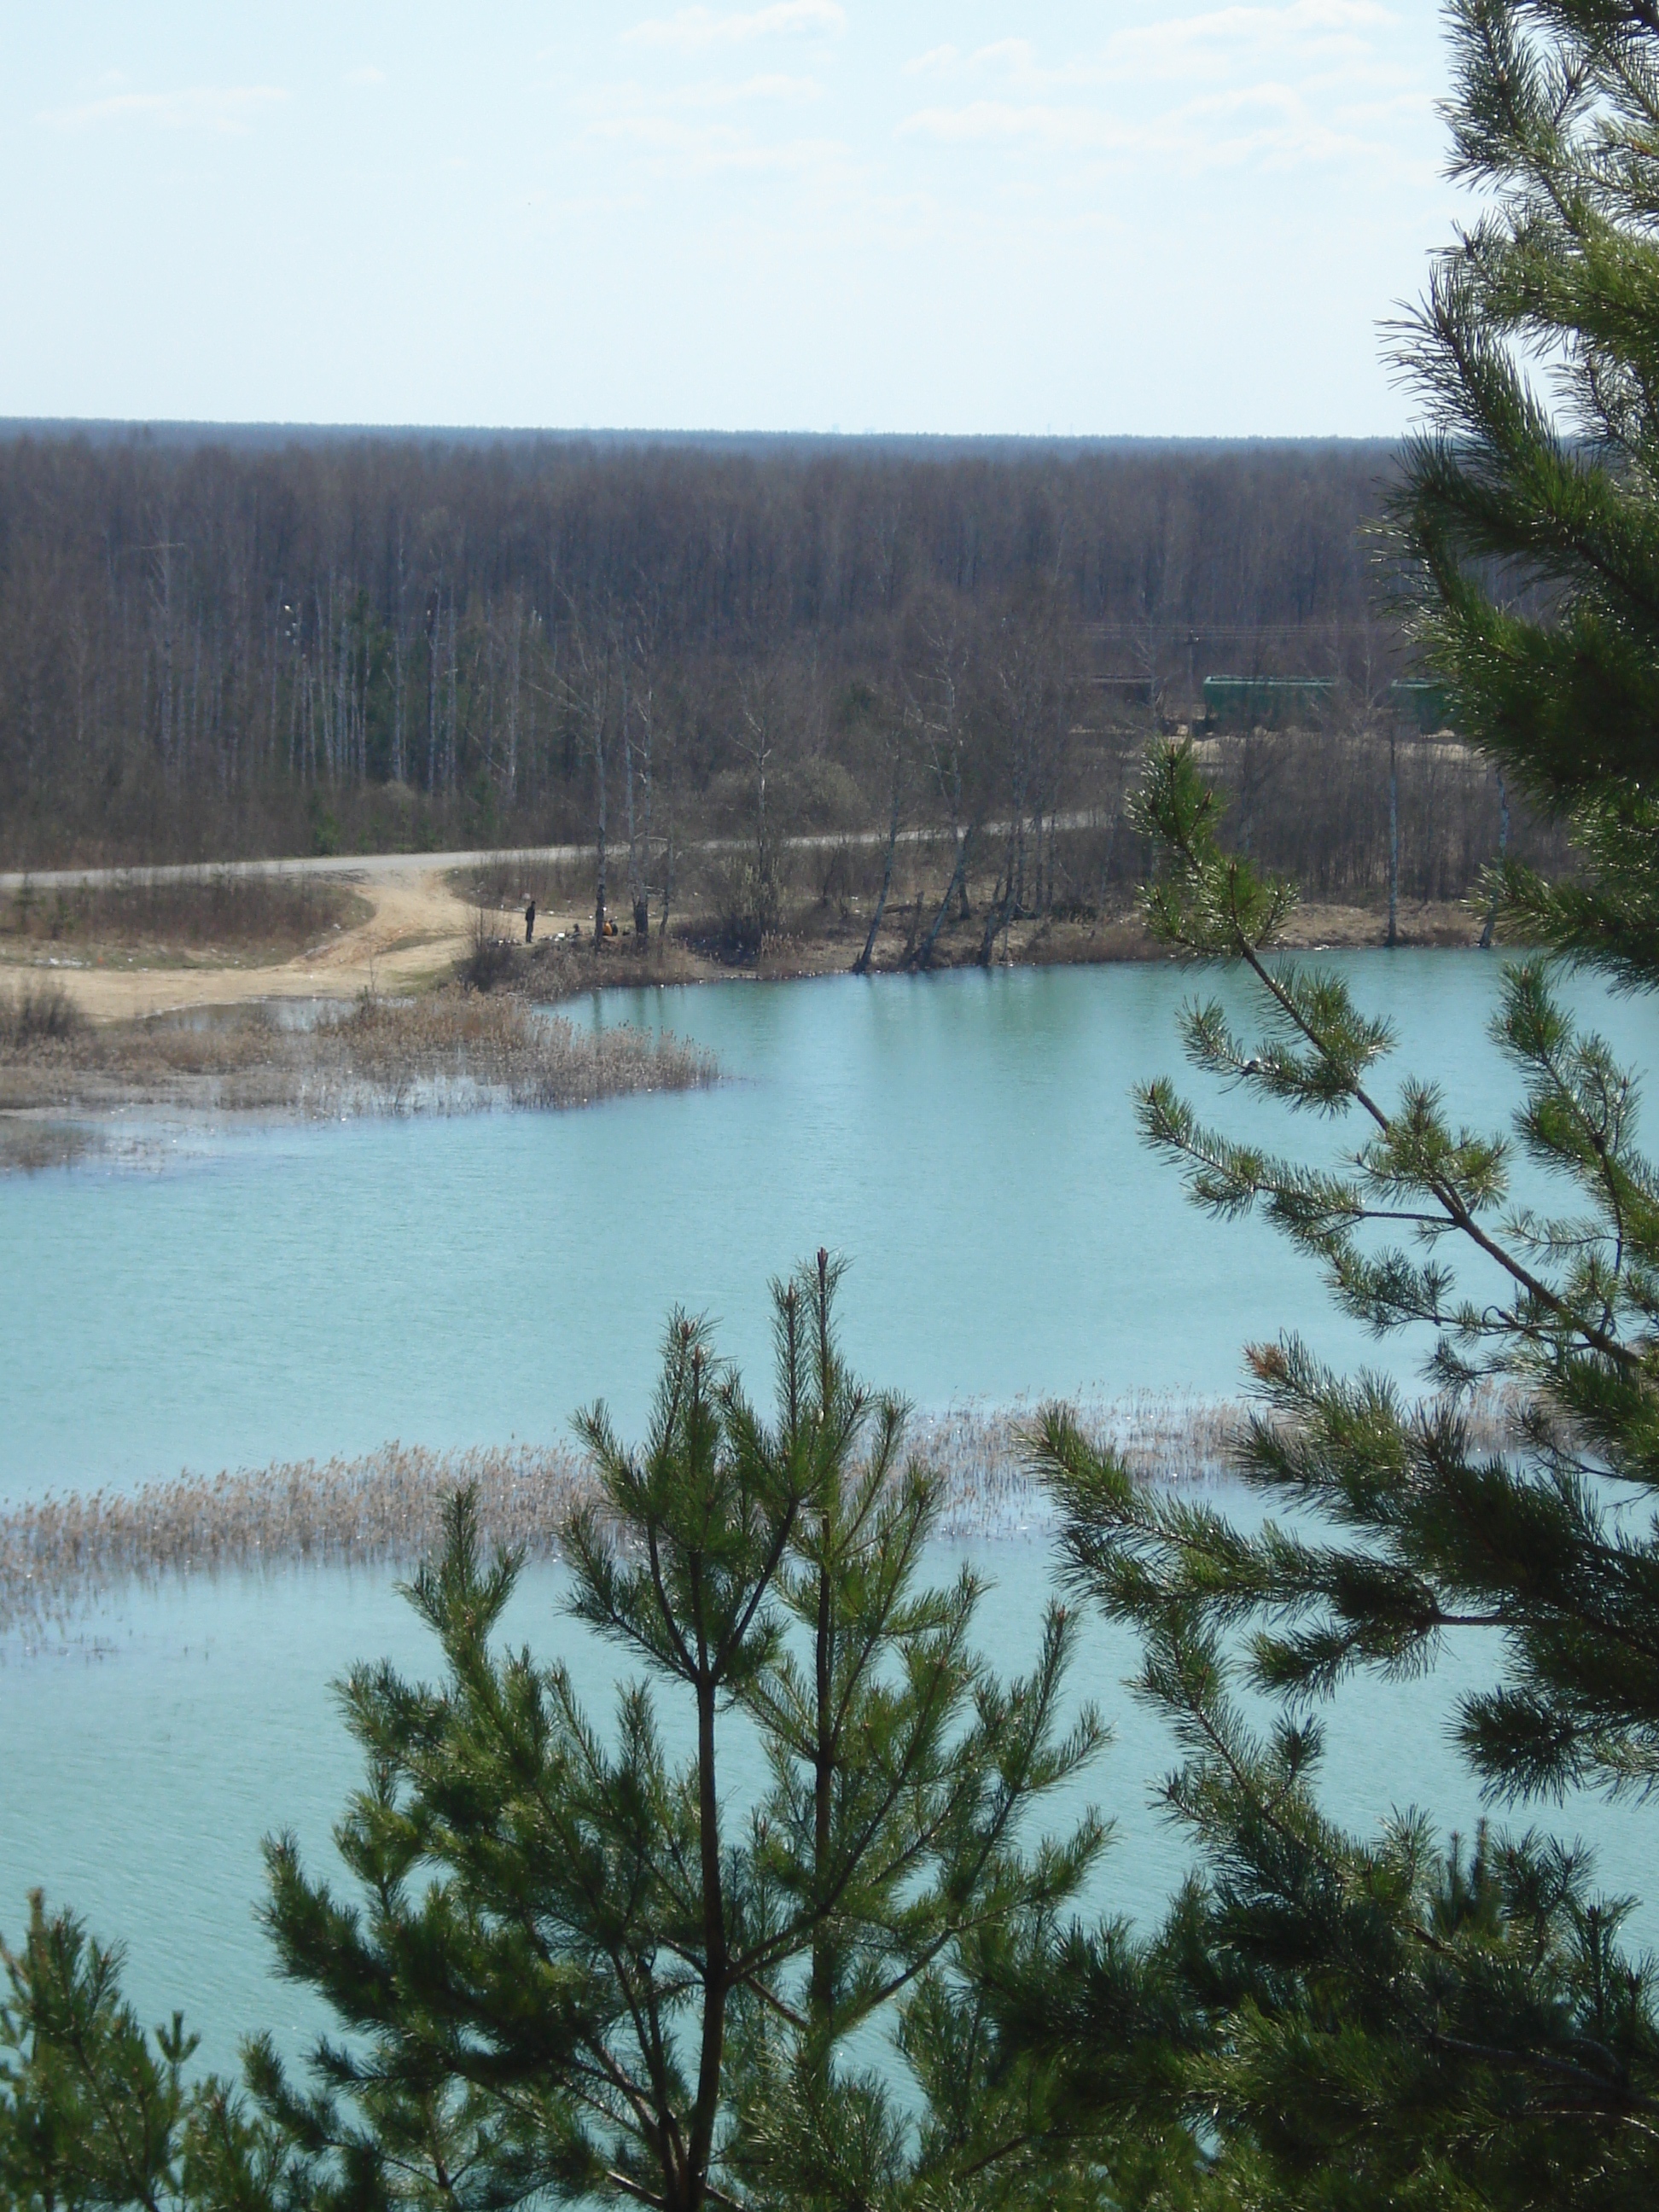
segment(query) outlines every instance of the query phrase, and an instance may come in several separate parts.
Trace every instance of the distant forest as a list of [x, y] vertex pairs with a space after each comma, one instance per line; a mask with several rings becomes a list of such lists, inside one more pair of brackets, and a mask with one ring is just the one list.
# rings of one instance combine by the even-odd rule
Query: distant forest
[[[1216, 748], [1237, 793], [1235, 831], [1327, 893], [1375, 888], [1386, 861], [1386, 685], [1404, 666], [1400, 640], [1378, 605], [1370, 534], [1391, 458], [1382, 444], [1084, 445], [815, 440], [668, 441], [368, 434], [13, 432], [0, 437], [0, 866], [187, 860], [339, 850], [605, 841], [635, 901], [671, 867], [674, 843], [711, 834], [752, 841], [760, 868], [785, 839], [910, 824], [954, 836], [1018, 818], [1055, 852], [1054, 823], [1114, 825], [1148, 728], [1194, 719], [1206, 673], [1335, 678], [1317, 728]], [[1403, 772], [1405, 887], [1425, 896], [1459, 891], [1489, 851], [1498, 817], [1488, 776], [1449, 748], [1414, 746]], [[1091, 840], [1098, 890], [1136, 866], [1122, 837]], [[1090, 886], [1041, 879], [1036, 896], [1079, 898]]]

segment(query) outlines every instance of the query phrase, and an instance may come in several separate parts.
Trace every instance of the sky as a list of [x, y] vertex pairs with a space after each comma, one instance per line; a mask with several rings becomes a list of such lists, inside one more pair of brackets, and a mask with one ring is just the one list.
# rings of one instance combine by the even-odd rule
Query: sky
[[282, 9], [94, 0], [56, 8], [0, 0], [0, 416], [526, 427], [1175, 436], [1391, 435], [1410, 418], [1383, 358], [1380, 327], [1418, 294], [1461, 209], [1443, 176], [1445, 55], [1437, 9], [1424, 0], [1300, 0], [1194, 9], [1175, 0], [1066, 5], [1066, 0], [762, 0], [733, 7], [477, 1], [469, 7], [293, 0]]

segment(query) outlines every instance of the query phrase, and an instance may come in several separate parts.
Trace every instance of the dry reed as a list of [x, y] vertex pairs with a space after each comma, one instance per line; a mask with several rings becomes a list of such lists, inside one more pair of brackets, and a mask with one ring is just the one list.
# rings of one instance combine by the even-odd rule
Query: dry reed
[[[64, 1620], [101, 1591], [133, 1581], [303, 1563], [414, 1565], [437, 1542], [443, 1499], [465, 1483], [476, 1486], [486, 1543], [522, 1547], [532, 1558], [554, 1555], [568, 1510], [595, 1493], [585, 1462], [560, 1447], [520, 1445], [447, 1453], [392, 1443], [362, 1458], [297, 1462], [150, 1483], [134, 1492], [49, 1496], [0, 1511], [0, 1631]], [[1029, 1406], [1005, 1407], [959, 1407], [913, 1425], [912, 1449], [944, 1479], [940, 1534], [951, 1537], [1019, 1534], [1046, 1524], [1046, 1499], [1023, 1462]], [[1231, 1408], [1145, 1395], [1085, 1413], [1090, 1431], [1118, 1443], [1151, 1476], [1184, 1480], [1218, 1472]]]
[[447, 1453], [393, 1443], [358, 1459], [297, 1462], [147, 1484], [132, 1493], [52, 1496], [13, 1506], [0, 1517], [0, 1631], [64, 1620], [100, 1592], [131, 1582], [302, 1563], [413, 1565], [438, 1541], [443, 1500], [465, 1484], [477, 1487], [485, 1537], [491, 1544], [521, 1546], [534, 1557], [551, 1553], [565, 1516], [590, 1489], [580, 1463], [567, 1451], [525, 1445]]
[[50, 1034], [0, 1020], [0, 1108], [40, 1111], [161, 1106], [220, 1112], [288, 1112], [325, 1119], [362, 1114], [459, 1113], [500, 1107], [566, 1108], [641, 1091], [683, 1089], [712, 1083], [718, 1071], [710, 1054], [676, 1038], [623, 1027], [593, 1036], [515, 1000], [449, 990], [413, 1001], [367, 996], [345, 1007], [323, 1009], [307, 1024], [283, 1024], [263, 1006], [235, 1010], [210, 1018], [166, 1017], [94, 1028], [82, 1024]]
[[[1052, 1500], [1026, 1463], [1026, 1438], [1036, 1410], [1025, 1401], [994, 1408], [972, 1401], [922, 1419], [915, 1425], [914, 1440], [919, 1455], [939, 1471], [945, 1481], [941, 1533], [951, 1537], [1021, 1534], [1047, 1528], [1052, 1521]], [[1118, 1451], [1137, 1474], [1150, 1481], [1188, 1482], [1218, 1480], [1229, 1471], [1231, 1443], [1246, 1411], [1239, 1403], [1195, 1399], [1170, 1392], [1140, 1391], [1119, 1400], [1073, 1408], [1091, 1441]]]
[[[476, 1487], [485, 1545], [522, 1547], [531, 1558], [556, 1557], [567, 1515], [597, 1494], [588, 1465], [568, 1449], [525, 1444], [447, 1452], [392, 1443], [362, 1458], [298, 1462], [151, 1483], [133, 1492], [54, 1495], [0, 1510], [0, 1634], [64, 1625], [100, 1594], [132, 1583], [308, 1563], [411, 1567], [435, 1547], [444, 1501], [464, 1484]], [[1053, 1524], [1053, 1503], [1025, 1459], [1033, 1407], [1019, 1401], [1002, 1408], [972, 1403], [917, 1419], [909, 1436], [912, 1450], [943, 1478], [939, 1534], [951, 1540], [1041, 1534]], [[1245, 1406], [1144, 1391], [1075, 1409], [1087, 1435], [1115, 1449], [1144, 1481], [1186, 1484], [1215, 1481], [1231, 1472]], [[1516, 1406], [1506, 1395], [1483, 1393], [1468, 1413], [1473, 1449], [1501, 1451], [1514, 1440]]]
[[36, 982], [26, 980], [16, 990], [0, 993], [0, 1052], [21, 1054], [61, 1045], [84, 1034], [88, 1027], [76, 1004], [59, 981]]

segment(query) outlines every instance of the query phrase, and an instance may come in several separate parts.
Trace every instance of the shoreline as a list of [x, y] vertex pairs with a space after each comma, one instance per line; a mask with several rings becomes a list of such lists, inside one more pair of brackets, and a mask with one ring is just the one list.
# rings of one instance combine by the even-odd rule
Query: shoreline
[[[148, 1158], [173, 1128], [252, 1127], [258, 1120], [295, 1121], [565, 1108], [636, 1090], [695, 1087], [718, 1078], [707, 1055], [665, 1036], [626, 1070], [584, 1067], [602, 1048], [569, 1028], [562, 1011], [598, 994], [737, 983], [787, 984], [851, 975], [863, 930], [782, 935], [750, 963], [728, 962], [682, 938], [609, 940], [596, 960], [590, 937], [574, 939], [551, 916], [549, 933], [529, 947], [473, 930], [469, 953], [441, 974], [398, 972], [393, 963], [343, 957], [325, 966], [228, 968], [208, 962], [180, 969], [113, 971], [0, 960], [0, 1174]], [[975, 931], [962, 931], [927, 968], [903, 962], [901, 936], [866, 971], [867, 981], [1012, 969], [1178, 964], [1133, 918], [1014, 925], [1006, 952], [981, 969]], [[1385, 951], [1367, 909], [1311, 906], [1298, 909], [1281, 948], [1292, 956]], [[1401, 935], [1400, 951], [1474, 951], [1474, 918], [1461, 908], [1432, 908]], [[143, 1002], [165, 973], [169, 1004]]]
[[[974, 969], [1180, 964], [1180, 956], [1151, 938], [1135, 915], [1087, 921], [1017, 921], [988, 963], [977, 958], [978, 926], [943, 937], [934, 957], [926, 965], [902, 957], [902, 931], [894, 927], [865, 972], [870, 978], [941, 975]], [[725, 961], [695, 941], [657, 940], [641, 955], [630, 938], [616, 939], [600, 957], [615, 965], [574, 985], [574, 991], [738, 981], [786, 982], [854, 975], [863, 930], [828, 934], [785, 933], [751, 960]], [[1478, 951], [1482, 916], [1448, 901], [1403, 906], [1395, 948], [1384, 943], [1385, 920], [1364, 908], [1314, 902], [1297, 908], [1273, 950], [1298, 956], [1334, 951]], [[592, 960], [590, 940], [581, 940], [580, 951], [567, 939], [555, 940], [564, 960]], [[503, 942], [502, 951], [519, 955], [524, 948]]]
[[[627, 933], [593, 946], [591, 902], [575, 903], [563, 882], [539, 906], [536, 942], [526, 957], [521, 902], [505, 903], [466, 878], [482, 855], [377, 856], [305, 866], [355, 896], [363, 913], [348, 925], [337, 923], [296, 951], [277, 951], [257, 943], [182, 943], [161, 935], [98, 935], [96, 915], [58, 937], [0, 933], [0, 990], [57, 983], [94, 1024], [294, 999], [332, 1000], [429, 994], [483, 955], [503, 984], [533, 969], [537, 994], [549, 1000], [600, 988], [741, 979], [787, 981], [854, 970], [867, 931], [868, 913], [825, 902], [789, 908], [778, 934], [757, 955], [735, 959], [718, 942], [716, 919], [694, 904], [644, 944]], [[991, 965], [1094, 965], [1167, 960], [1171, 955], [1150, 939], [1132, 905], [1111, 912], [1013, 921], [997, 939]], [[916, 959], [918, 935], [931, 915], [912, 903], [890, 906], [872, 952], [870, 973], [926, 973], [981, 963], [982, 915], [946, 924], [925, 968]], [[1382, 908], [1313, 899], [1293, 912], [1282, 940], [1287, 951], [1382, 949], [1387, 920]], [[1406, 948], [1474, 948], [1483, 916], [1462, 902], [1403, 902], [1399, 942]], [[168, 871], [167, 878], [208, 879], [211, 871]], [[302, 864], [285, 862], [279, 873], [297, 878]]]
[[280, 1021], [270, 1007], [246, 1004], [220, 1012], [93, 1025], [50, 985], [45, 993], [0, 1002], [0, 1169], [59, 1165], [110, 1148], [124, 1120], [213, 1121], [222, 1127], [264, 1118], [301, 1122], [522, 1109], [565, 1110], [639, 1092], [702, 1087], [719, 1079], [714, 1055], [666, 1034], [625, 1025], [598, 1035], [510, 995], [467, 994], [455, 987], [422, 997], [325, 1002], [311, 1021]]

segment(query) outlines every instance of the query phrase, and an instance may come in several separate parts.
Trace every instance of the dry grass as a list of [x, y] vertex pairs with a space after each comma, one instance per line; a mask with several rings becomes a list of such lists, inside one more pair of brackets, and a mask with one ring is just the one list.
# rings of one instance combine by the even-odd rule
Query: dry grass
[[[914, 1431], [916, 1449], [945, 1479], [942, 1533], [953, 1536], [1023, 1534], [1048, 1528], [1053, 1522], [1053, 1500], [1026, 1464], [1026, 1441], [1036, 1409], [1022, 1400], [1002, 1408], [970, 1403], [921, 1420]], [[1152, 1483], [1200, 1484], [1218, 1482], [1237, 1472], [1240, 1440], [1253, 1408], [1247, 1401], [1198, 1399], [1176, 1392], [1138, 1391], [1121, 1399], [1073, 1407], [1080, 1426], [1093, 1443], [1118, 1452], [1137, 1478]], [[1511, 1389], [1482, 1386], [1462, 1408], [1472, 1451], [1498, 1454], [1514, 1445], [1521, 1403]]]
[[68, 1043], [82, 1036], [88, 1027], [76, 1004], [59, 983], [27, 981], [14, 992], [0, 994], [0, 1052], [19, 1055]]
[[523, 1446], [445, 1454], [392, 1443], [362, 1459], [303, 1462], [150, 1484], [133, 1494], [70, 1495], [15, 1506], [0, 1518], [0, 1631], [62, 1624], [102, 1590], [167, 1577], [306, 1563], [413, 1565], [437, 1545], [443, 1500], [462, 1484], [476, 1485], [487, 1540], [544, 1556], [554, 1549], [563, 1518], [587, 1487], [578, 1462], [567, 1452]]
[[[463, 1483], [476, 1485], [486, 1544], [522, 1547], [532, 1558], [555, 1555], [568, 1512], [594, 1492], [585, 1463], [567, 1449], [523, 1445], [448, 1454], [392, 1443], [359, 1460], [302, 1462], [149, 1484], [133, 1493], [54, 1496], [0, 1512], [0, 1632], [64, 1622], [103, 1590], [161, 1577], [305, 1563], [414, 1565], [437, 1543], [443, 1500]], [[948, 1537], [1021, 1534], [1048, 1525], [1048, 1503], [1024, 1467], [1023, 1437], [1030, 1407], [960, 1407], [915, 1424], [913, 1447], [945, 1477], [941, 1533]], [[1125, 1449], [1149, 1479], [1193, 1480], [1219, 1473], [1236, 1409], [1144, 1394], [1085, 1415], [1091, 1431]]]
[[526, 899], [533, 899], [544, 913], [565, 908], [592, 913], [594, 894], [592, 861], [556, 859], [549, 854], [501, 853], [484, 857], [474, 865], [452, 870], [447, 878], [453, 893], [465, 902], [493, 910], [522, 910]]
[[373, 912], [368, 902], [336, 878], [205, 869], [179, 880], [152, 881], [138, 872], [110, 884], [21, 888], [0, 898], [0, 934], [17, 946], [43, 945], [179, 952], [210, 950], [274, 960], [290, 957], [338, 930], [356, 927]]
[[[1019, 1534], [1049, 1526], [1052, 1501], [1025, 1464], [1025, 1439], [1036, 1409], [1021, 1400], [1001, 1408], [970, 1402], [918, 1421], [914, 1439], [920, 1455], [942, 1473], [945, 1486], [941, 1531], [950, 1536]], [[1237, 1402], [1198, 1400], [1172, 1393], [1136, 1392], [1123, 1399], [1074, 1408], [1091, 1440], [1119, 1451], [1135, 1472], [1148, 1480], [1182, 1482], [1215, 1480], [1229, 1471], [1231, 1441], [1246, 1413]]]
[[[596, 1496], [589, 1467], [568, 1449], [526, 1445], [445, 1453], [394, 1443], [360, 1459], [289, 1463], [149, 1484], [135, 1492], [50, 1497], [0, 1510], [0, 1632], [34, 1636], [67, 1624], [102, 1593], [169, 1577], [307, 1564], [414, 1565], [438, 1544], [444, 1501], [464, 1484], [476, 1487], [485, 1546], [520, 1547], [532, 1558], [556, 1557], [568, 1512]], [[944, 1478], [939, 1534], [948, 1540], [1039, 1535], [1054, 1525], [1053, 1501], [1026, 1466], [1026, 1442], [1034, 1409], [1023, 1401], [1009, 1407], [961, 1406], [915, 1422], [911, 1447]], [[1120, 1452], [1141, 1480], [1179, 1484], [1212, 1483], [1231, 1472], [1244, 1405], [1143, 1391], [1075, 1410], [1087, 1435]], [[1473, 1449], [1499, 1452], [1514, 1443], [1516, 1407], [1510, 1396], [1486, 1392], [1468, 1413]]]
[[718, 1073], [712, 1057], [697, 1047], [625, 1028], [593, 1036], [538, 1013], [518, 998], [483, 996], [452, 988], [415, 1001], [368, 997], [322, 1012], [307, 1025], [283, 1024], [258, 1005], [207, 1017], [163, 1017], [94, 1029], [79, 1022], [53, 1030], [0, 998], [0, 1109], [40, 1112], [159, 1106], [226, 1112], [289, 1112], [312, 1117], [362, 1114], [457, 1113], [500, 1107], [561, 1109], [631, 1093], [706, 1085]]

